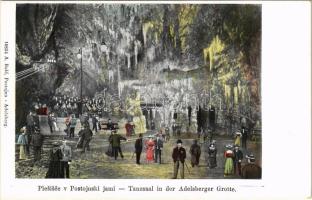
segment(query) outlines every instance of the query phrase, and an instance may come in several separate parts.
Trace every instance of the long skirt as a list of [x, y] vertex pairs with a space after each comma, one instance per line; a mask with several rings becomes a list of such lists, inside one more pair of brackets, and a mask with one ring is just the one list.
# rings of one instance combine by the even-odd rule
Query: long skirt
[[28, 158], [26, 156], [26, 146], [24, 145], [20, 145], [19, 154], [19, 158], [20, 160]]
[[234, 168], [233, 159], [231, 158], [226, 158], [225, 164], [224, 175], [230, 175], [234, 174]]
[[146, 160], [149, 161], [153, 161], [154, 159], [154, 150], [152, 148], [148, 148], [146, 152]]
[[234, 142], [234, 146], [235, 145], [241, 146], [241, 137], [239, 136], [237, 136]]
[[213, 168], [217, 167], [217, 162], [216, 157], [209, 157], [208, 160], [208, 164], [209, 168]]
[[62, 174], [61, 163], [60, 161], [50, 161], [48, 171], [46, 175], [46, 178], [63, 178]]

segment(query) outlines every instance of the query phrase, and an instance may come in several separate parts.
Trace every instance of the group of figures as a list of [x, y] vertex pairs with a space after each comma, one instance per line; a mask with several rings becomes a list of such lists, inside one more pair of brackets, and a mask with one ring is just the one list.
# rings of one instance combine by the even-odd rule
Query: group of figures
[[256, 160], [254, 155], [251, 153], [245, 156], [248, 162], [249, 163], [245, 164], [242, 168], [243, 153], [236, 144], [233, 151], [233, 145], [228, 144], [226, 147], [227, 150], [224, 152], [225, 162], [224, 175], [225, 177], [230, 176], [237, 175], [243, 178], [248, 179], [260, 179], [261, 177], [262, 171], [260, 166], [256, 164]]
[[64, 140], [62, 145], [61, 146], [58, 142], [54, 142], [52, 147], [49, 153], [49, 166], [45, 178], [70, 178], [70, 171], [69, 171], [72, 158], [72, 151], [70, 146], [68, 145], [66, 140]]
[[224, 176], [226, 177], [235, 175], [244, 178], [257, 179], [261, 178], [261, 167], [255, 163], [255, 156], [251, 153], [249, 153], [246, 157], [248, 164], [244, 165], [244, 167], [242, 167], [242, 161], [244, 157], [243, 152], [240, 148], [242, 145], [242, 148], [247, 149], [247, 131], [246, 129], [243, 125], [241, 131], [236, 131], [235, 136], [234, 145], [232, 144], [227, 144], [225, 147], [226, 151], [225, 149], [224, 155], [225, 159]]
[[23, 160], [27, 159], [30, 155], [30, 147], [32, 147], [34, 155], [34, 161], [35, 163], [41, 159], [41, 150], [43, 143], [43, 137], [40, 133], [40, 131], [38, 127], [35, 127], [32, 132], [26, 130], [28, 129], [25, 125], [22, 129], [21, 127], [20, 133], [17, 140], [17, 144], [19, 145], [19, 160]]

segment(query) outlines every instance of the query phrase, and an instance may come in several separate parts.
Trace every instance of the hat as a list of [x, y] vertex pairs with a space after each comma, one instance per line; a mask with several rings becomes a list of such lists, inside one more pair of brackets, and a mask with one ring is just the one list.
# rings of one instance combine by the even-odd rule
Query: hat
[[242, 135], [243, 134], [239, 131], [235, 131], [237, 132], [234, 134], [238, 135]]
[[255, 156], [251, 153], [247, 155], [246, 154], [246, 158], [250, 160], [252, 162], [256, 161], [255, 160]]
[[235, 144], [234, 147], [241, 147], [237, 144]]
[[52, 145], [55, 146], [59, 146], [59, 143], [57, 142], [53, 142]]
[[182, 140], [180, 139], [178, 139], [176, 143], [179, 144], [179, 143], [182, 144]]
[[228, 149], [232, 149], [233, 147], [233, 145], [231, 144], [227, 144], [225, 147]]
[[26, 126], [25, 126], [21, 128], [20, 131], [23, 132], [26, 130]]
[[209, 149], [214, 150], [216, 148], [214, 144], [210, 144], [209, 147]]
[[148, 138], [153, 138], [153, 135], [149, 135]]

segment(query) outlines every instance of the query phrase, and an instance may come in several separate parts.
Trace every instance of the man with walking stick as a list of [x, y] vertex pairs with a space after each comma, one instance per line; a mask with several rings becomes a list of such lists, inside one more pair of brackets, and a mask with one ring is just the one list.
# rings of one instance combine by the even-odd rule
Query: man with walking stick
[[182, 146], [182, 142], [179, 138], [177, 141], [177, 145], [173, 150], [172, 156], [174, 163], [174, 172], [173, 179], [176, 179], [177, 177], [178, 171], [180, 167], [180, 173], [181, 179], [184, 179], [184, 166], [186, 155], [186, 151]]

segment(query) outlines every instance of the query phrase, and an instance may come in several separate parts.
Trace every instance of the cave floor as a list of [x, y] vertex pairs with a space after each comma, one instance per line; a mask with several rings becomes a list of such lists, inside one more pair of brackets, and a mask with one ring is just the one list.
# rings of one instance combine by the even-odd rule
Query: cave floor
[[[70, 167], [70, 178], [75, 179], [171, 179], [173, 175], [173, 162], [171, 156], [172, 150], [175, 144], [177, 138], [171, 138], [168, 142], [164, 143], [164, 148], [162, 154], [162, 164], [154, 163], [146, 163], [145, 158], [146, 154], [143, 150], [141, 157], [141, 165], [135, 164], [135, 155], [133, 156], [135, 136], [131, 138], [127, 141], [122, 143], [121, 148], [124, 155], [124, 160], [119, 157], [115, 160], [105, 154], [108, 147], [108, 143], [107, 141], [108, 135], [102, 132], [97, 132], [90, 143], [90, 151], [84, 154], [75, 148], [78, 138], [71, 139], [69, 143], [72, 147], [73, 153], [73, 158]], [[228, 136], [215, 136], [216, 144], [218, 150], [217, 159], [217, 167], [213, 169], [208, 169], [207, 164], [208, 157], [207, 150], [208, 144], [201, 142], [202, 155], [201, 153], [199, 166], [192, 168], [190, 162], [190, 158], [189, 149], [196, 135], [181, 135], [183, 145], [187, 152], [187, 161], [186, 161], [189, 171], [185, 166], [185, 179], [224, 179], [223, 170], [224, 172], [224, 159], [223, 155], [225, 143], [226, 144], [235, 142], [233, 138]], [[16, 160], [16, 178], [31, 178], [40, 179], [44, 178], [48, 168], [48, 161], [47, 150], [43, 150], [42, 160], [34, 164], [31, 158], [21, 161]], [[247, 150], [242, 149], [245, 158], [246, 152], [253, 152], [257, 159], [257, 163], [261, 166], [261, 143], [257, 142], [247, 141]], [[235, 176], [225, 178], [229, 179], [236, 179], [241, 177]], [[242, 165], [243, 165], [247, 162], [244, 158]], [[148, 135], [152, 132], [148, 132], [144, 136]]]

